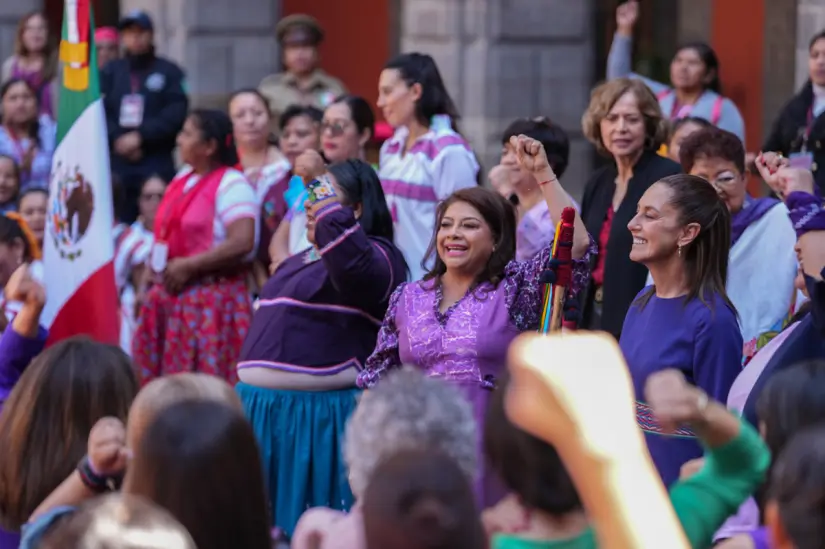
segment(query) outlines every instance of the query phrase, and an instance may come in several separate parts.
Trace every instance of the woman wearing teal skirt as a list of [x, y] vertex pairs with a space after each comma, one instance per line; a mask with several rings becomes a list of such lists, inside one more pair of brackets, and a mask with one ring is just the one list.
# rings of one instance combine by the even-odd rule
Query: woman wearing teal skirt
[[308, 239], [314, 246], [283, 261], [264, 286], [238, 366], [239, 383], [237, 389], [260, 443], [273, 516], [273, 524], [291, 535], [301, 514], [309, 507], [320, 506], [347, 511], [353, 500], [341, 454], [341, 445], [346, 421], [356, 405], [356, 377], [375, 345], [378, 331], [392, 291], [407, 277], [402, 253], [393, 244], [392, 220], [376, 172], [362, 160], [350, 160], [325, 167], [319, 154], [310, 150], [297, 159], [294, 172], [306, 181], [309, 198], [306, 204]]

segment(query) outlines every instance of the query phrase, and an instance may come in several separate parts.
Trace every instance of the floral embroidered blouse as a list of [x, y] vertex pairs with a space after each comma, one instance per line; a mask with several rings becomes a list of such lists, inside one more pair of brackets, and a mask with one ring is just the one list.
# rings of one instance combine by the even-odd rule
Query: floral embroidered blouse
[[[497, 286], [487, 282], [473, 289], [442, 313], [438, 310], [443, 296], [438, 279], [401, 284], [393, 293], [379, 334], [376, 348], [358, 377], [358, 385], [363, 388], [373, 386], [385, 371], [403, 364], [414, 364], [432, 376], [463, 382], [477, 382], [483, 385], [494, 384], [496, 375], [504, 366], [508, 345], [519, 333], [538, 329], [543, 301], [543, 285], [540, 280], [541, 273], [549, 267], [552, 244], [527, 261], [512, 261], [506, 266], [503, 278]], [[593, 238], [584, 257], [574, 261], [572, 293], [576, 294], [588, 281], [591, 256], [597, 252]]]

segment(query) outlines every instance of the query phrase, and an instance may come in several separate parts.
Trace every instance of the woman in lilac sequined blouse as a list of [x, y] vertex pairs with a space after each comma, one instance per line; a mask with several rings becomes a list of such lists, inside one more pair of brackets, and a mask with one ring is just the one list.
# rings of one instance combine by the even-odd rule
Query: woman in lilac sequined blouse
[[[494, 387], [496, 377], [503, 370], [508, 346], [518, 333], [538, 328], [542, 298], [541, 272], [547, 268], [551, 253], [551, 242], [529, 261], [514, 262], [516, 242], [515, 215], [512, 204], [493, 191], [481, 188], [458, 190], [438, 206], [437, 223], [428, 254], [435, 254], [434, 267], [422, 281], [403, 284], [393, 293], [378, 338], [377, 346], [357, 380], [359, 386], [367, 388], [378, 382], [382, 372], [406, 364], [416, 365], [433, 377], [439, 377], [458, 385], [473, 405], [476, 419], [481, 423], [489, 394]], [[549, 165], [541, 143], [522, 135], [513, 138], [520, 165], [534, 174], [542, 189], [552, 217], [559, 220], [563, 208], [573, 205]], [[572, 254], [575, 261], [573, 287], [574, 292], [583, 286], [589, 275], [588, 258], [595, 248], [577, 213]], [[500, 494], [492, 478], [483, 473], [475, 486], [479, 502], [490, 506]]]

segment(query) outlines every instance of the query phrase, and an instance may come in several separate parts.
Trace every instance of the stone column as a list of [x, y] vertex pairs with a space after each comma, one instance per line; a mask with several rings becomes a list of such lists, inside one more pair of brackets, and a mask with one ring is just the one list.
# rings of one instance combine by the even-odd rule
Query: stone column
[[156, 28], [156, 43], [160, 54], [173, 60], [185, 68], [191, 101], [194, 106], [224, 108], [229, 92], [244, 87], [256, 87], [264, 76], [277, 71], [279, 67], [279, 53], [274, 31], [279, 15], [279, 1], [273, 0], [121, 0], [121, 14], [133, 9], [143, 9], [152, 15]]
[[[767, 136], [776, 118], [784, 105], [793, 95], [798, 87], [795, 82], [797, 69], [796, 63], [797, 21], [797, 0], [764, 0], [765, 17], [764, 24], [763, 67], [763, 77], [762, 81], [763, 91], [762, 128], [763, 139]], [[805, 39], [805, 62], [803, 66], [805, 77], [807, 77], [807, 39]]]
[[43, 0], [2, 0], [0, 3], [0, 64], [13, 54], [16, 29], [19, 21], [22, 16], [29, 12], [43, 7]]
[[811, 38], [820, 31], [825, 30], [825, 0], [797, 0], [796, 48], [796, 58], [795, 85], [797, 89], [808, 79], [808, 70], [807, 66], [809, 54], [808, 44]]
[[407, 0], [401, 0], [401, 51], [419, 51], [431, 54], [436, 60], [448, 87], [463, 117], [461, 128], [479, 156], [485, 172], [498, 162], [501, 148], [500, 134], [511, 121], [519, 117], [547, 116], [567, 129], [571, 139], [571, 163], [562, 181], [574, 197], [579, 198], [592, 166], [592, 147], [582, 138], [580, 119], [588, 103], [594, 72], [593, 30], [592, 25], [593, 0]]

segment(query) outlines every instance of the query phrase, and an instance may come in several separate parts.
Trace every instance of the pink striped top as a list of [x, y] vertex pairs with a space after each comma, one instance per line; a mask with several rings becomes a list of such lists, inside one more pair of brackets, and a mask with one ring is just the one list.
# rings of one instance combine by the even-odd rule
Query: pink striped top
[[393, 215], [396, 244], [403, 254], [410, 270], [412, 280], [419, 280], [425, 273], [421, 264], [434, 230], [435, 213], [438, 202], [446, 198], [456, 190], [476, 186], [479, 166], [467, 141], [450, 127], [449, 117], [434, 117], [430, 130], [422, 136], [405, 152], [405, 146], [408, 135], [407, 127], [397, 128], [394, 134], [381, 148], [379, 174], [388, 205]]

